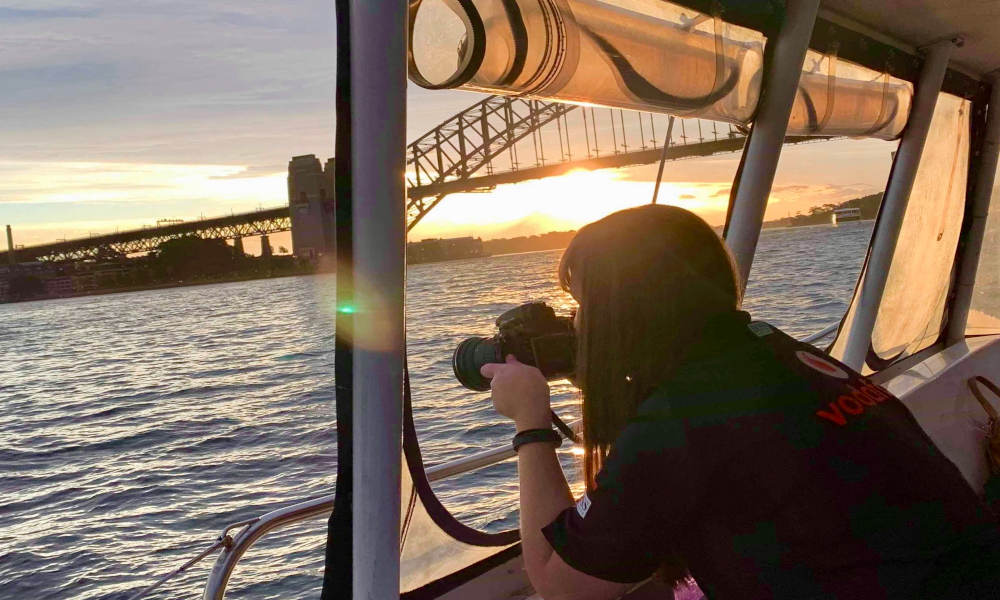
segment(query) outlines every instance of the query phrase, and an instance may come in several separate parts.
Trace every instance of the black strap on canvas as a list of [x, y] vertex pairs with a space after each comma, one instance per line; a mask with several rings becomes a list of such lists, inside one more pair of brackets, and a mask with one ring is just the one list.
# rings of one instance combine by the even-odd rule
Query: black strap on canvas
[[[353, 346], [352, 342], [353, 320], [351, 310], [337, 310], [335, 328], [335, 402], [337, 437], [337, 473], [334, 508], [328, 522], [322, 600], [351, 600], [353, 593], [352, 583], [353, 569], [352, 549], [353, 541], [353, 440], [352, 431], [353, 409]], [[351, 154], [351, 50], [349, 0], [336, 0], [337, 40], [335, 178], [336, 251], [338, 261], [336, 295], [337, 307], [353, 307], [353, 252]]]
[[[405, 369], [404, 376], [403, 449], [416, 495], [419, 500], [435, 525], [458, 542], [475, 546], [505, 546], [519, 542], [519, 531], [515, 529], [492, 533], [479, 530], [460, 522], [441, 502], [432, 489], [424, 468], [423, 461], [413, 417], [411, 390], [408, 369]], [[406, 540], [408, 524], [414, 507], [412, 502], [403, 518], [404, 529], [401, 533], [401, 540]]]

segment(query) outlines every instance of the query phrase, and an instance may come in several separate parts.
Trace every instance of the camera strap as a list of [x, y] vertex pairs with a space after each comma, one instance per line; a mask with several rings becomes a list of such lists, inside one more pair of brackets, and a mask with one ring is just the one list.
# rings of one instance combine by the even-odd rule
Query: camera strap
[[551, 419], [554, 426], [569, 440], [575, 444], [580, 444], [581, 442], [577, 434], [553, 411], [551, 411]]

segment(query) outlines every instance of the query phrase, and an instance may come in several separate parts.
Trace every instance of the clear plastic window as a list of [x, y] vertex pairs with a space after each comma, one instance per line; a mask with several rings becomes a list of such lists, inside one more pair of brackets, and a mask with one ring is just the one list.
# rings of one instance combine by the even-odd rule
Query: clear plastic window
[[[944, 323], [945, 306], [951, 282], [954, 259], [963, 218], [967, 179], [970, 129], [970, 102], [942, 92], [938, 99], [900, 232], [872, 335], [865, 366], [868, 371], [877, 371], [900, 359], [926, 348], [938, 340]], [[842, 335], [834, 345], [834, 355], [841, 355], [846, 343], [846, 335]], [[854, 309], [853, 305], [842, 332], [848, 332]]]
[[966, 335], [979, 335], [1000, 333], [1000, 173], [994, 178], [994, 184], [973, 292], [973, 297], [966, 328]]
[[[847, 309], [863, 264], [897, 142], [869, 139], [841, 139], [829, 141], [785, 146], [782, 151], [745, 295], [744, 306], [754, 318], [767, 321], [795, 337], [803, 338], [816, 333], [839, 321]], [[831, 336], [815, 342], [821, 347], [832, 340]]]

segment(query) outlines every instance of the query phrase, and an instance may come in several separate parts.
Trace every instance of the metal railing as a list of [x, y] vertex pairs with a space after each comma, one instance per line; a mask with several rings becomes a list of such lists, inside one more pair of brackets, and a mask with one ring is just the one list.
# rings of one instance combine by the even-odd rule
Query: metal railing
[[836, 332], [842, 322], [838, 321], [819, 331], [804, 338], [800, 341], [810, 344], [821, 340]]
[[[203, 593], [203, 600], [223, 600], [229, 579], [238, 562], [251, 546], [263, 536], [283, 527], [312, 518], [329, 516], [333, 508], [335, 495], [329, 494], [302, 501], [270, 512], [258, 517], [233, 523], [225, 527], [212, 546], [179, 568], [164, 576], [134, 596], [130, 600], [141, 598], [174, 576], [183, 572], [218, 549], [223, 548], [211, 571]], [[517, 456], [509, 444], [500, 447], [480, 452], [449, 462], [426, 468], [426, 474], [429, 481], [434, 482], [496, 464]], [[800, 341], [811, 343], [821, 340], [838, 330], [840, 320], [819, 331], [806, 337]], [[579, 432], [581, 428], [581, 421], [570, 422], [570, 427]], [[234, 536], [230, 532], [236, 529], [240, 529]]]
[[[222, 600], [230, 577], [236, 565], [246, 551], [265, 534], [285, 526], [314, 517], [328, 516], [334, 508], [334, 494], [329, 494], [284, 507], [248, 521], [243, 521], [227, 526], [219, 537], [219, 541], [224, 541], [229, 535], [229, 531], [238, 527], [243, 527], [222, 550], [211, 572], [203, 594], [203, 600]], [[508, 445], [484, 451], [446, 463], [427, 468], [426, 473], [429, 481], [433, 482], [495, 464], [514, 457], [517, 453]], [[575, 421], [569, 425], [578, 433], [581, 422]]]

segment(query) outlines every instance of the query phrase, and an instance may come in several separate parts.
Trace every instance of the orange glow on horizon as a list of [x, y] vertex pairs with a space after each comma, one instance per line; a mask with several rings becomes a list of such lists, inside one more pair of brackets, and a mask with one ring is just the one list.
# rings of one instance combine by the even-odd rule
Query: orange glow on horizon
[[[493, 192], [476, 194], [457, 194], [448, 197], [411, 232], [410, 240], [471, 234], [487, 238], [538, 234], [550, 231], [575, 229], [618, 210], [649, 203], [652, 197], [654, 182], [628, 179], [623, 170], [604, 170], [592, 171], [576, 170], [562, 176], [498, 186]], [[677, 182], [663, 181], [660, 188], [658, 202], [682, 207], [698, 214], [712, 225], [723, 223], [728, 202], [729, 182]]]

